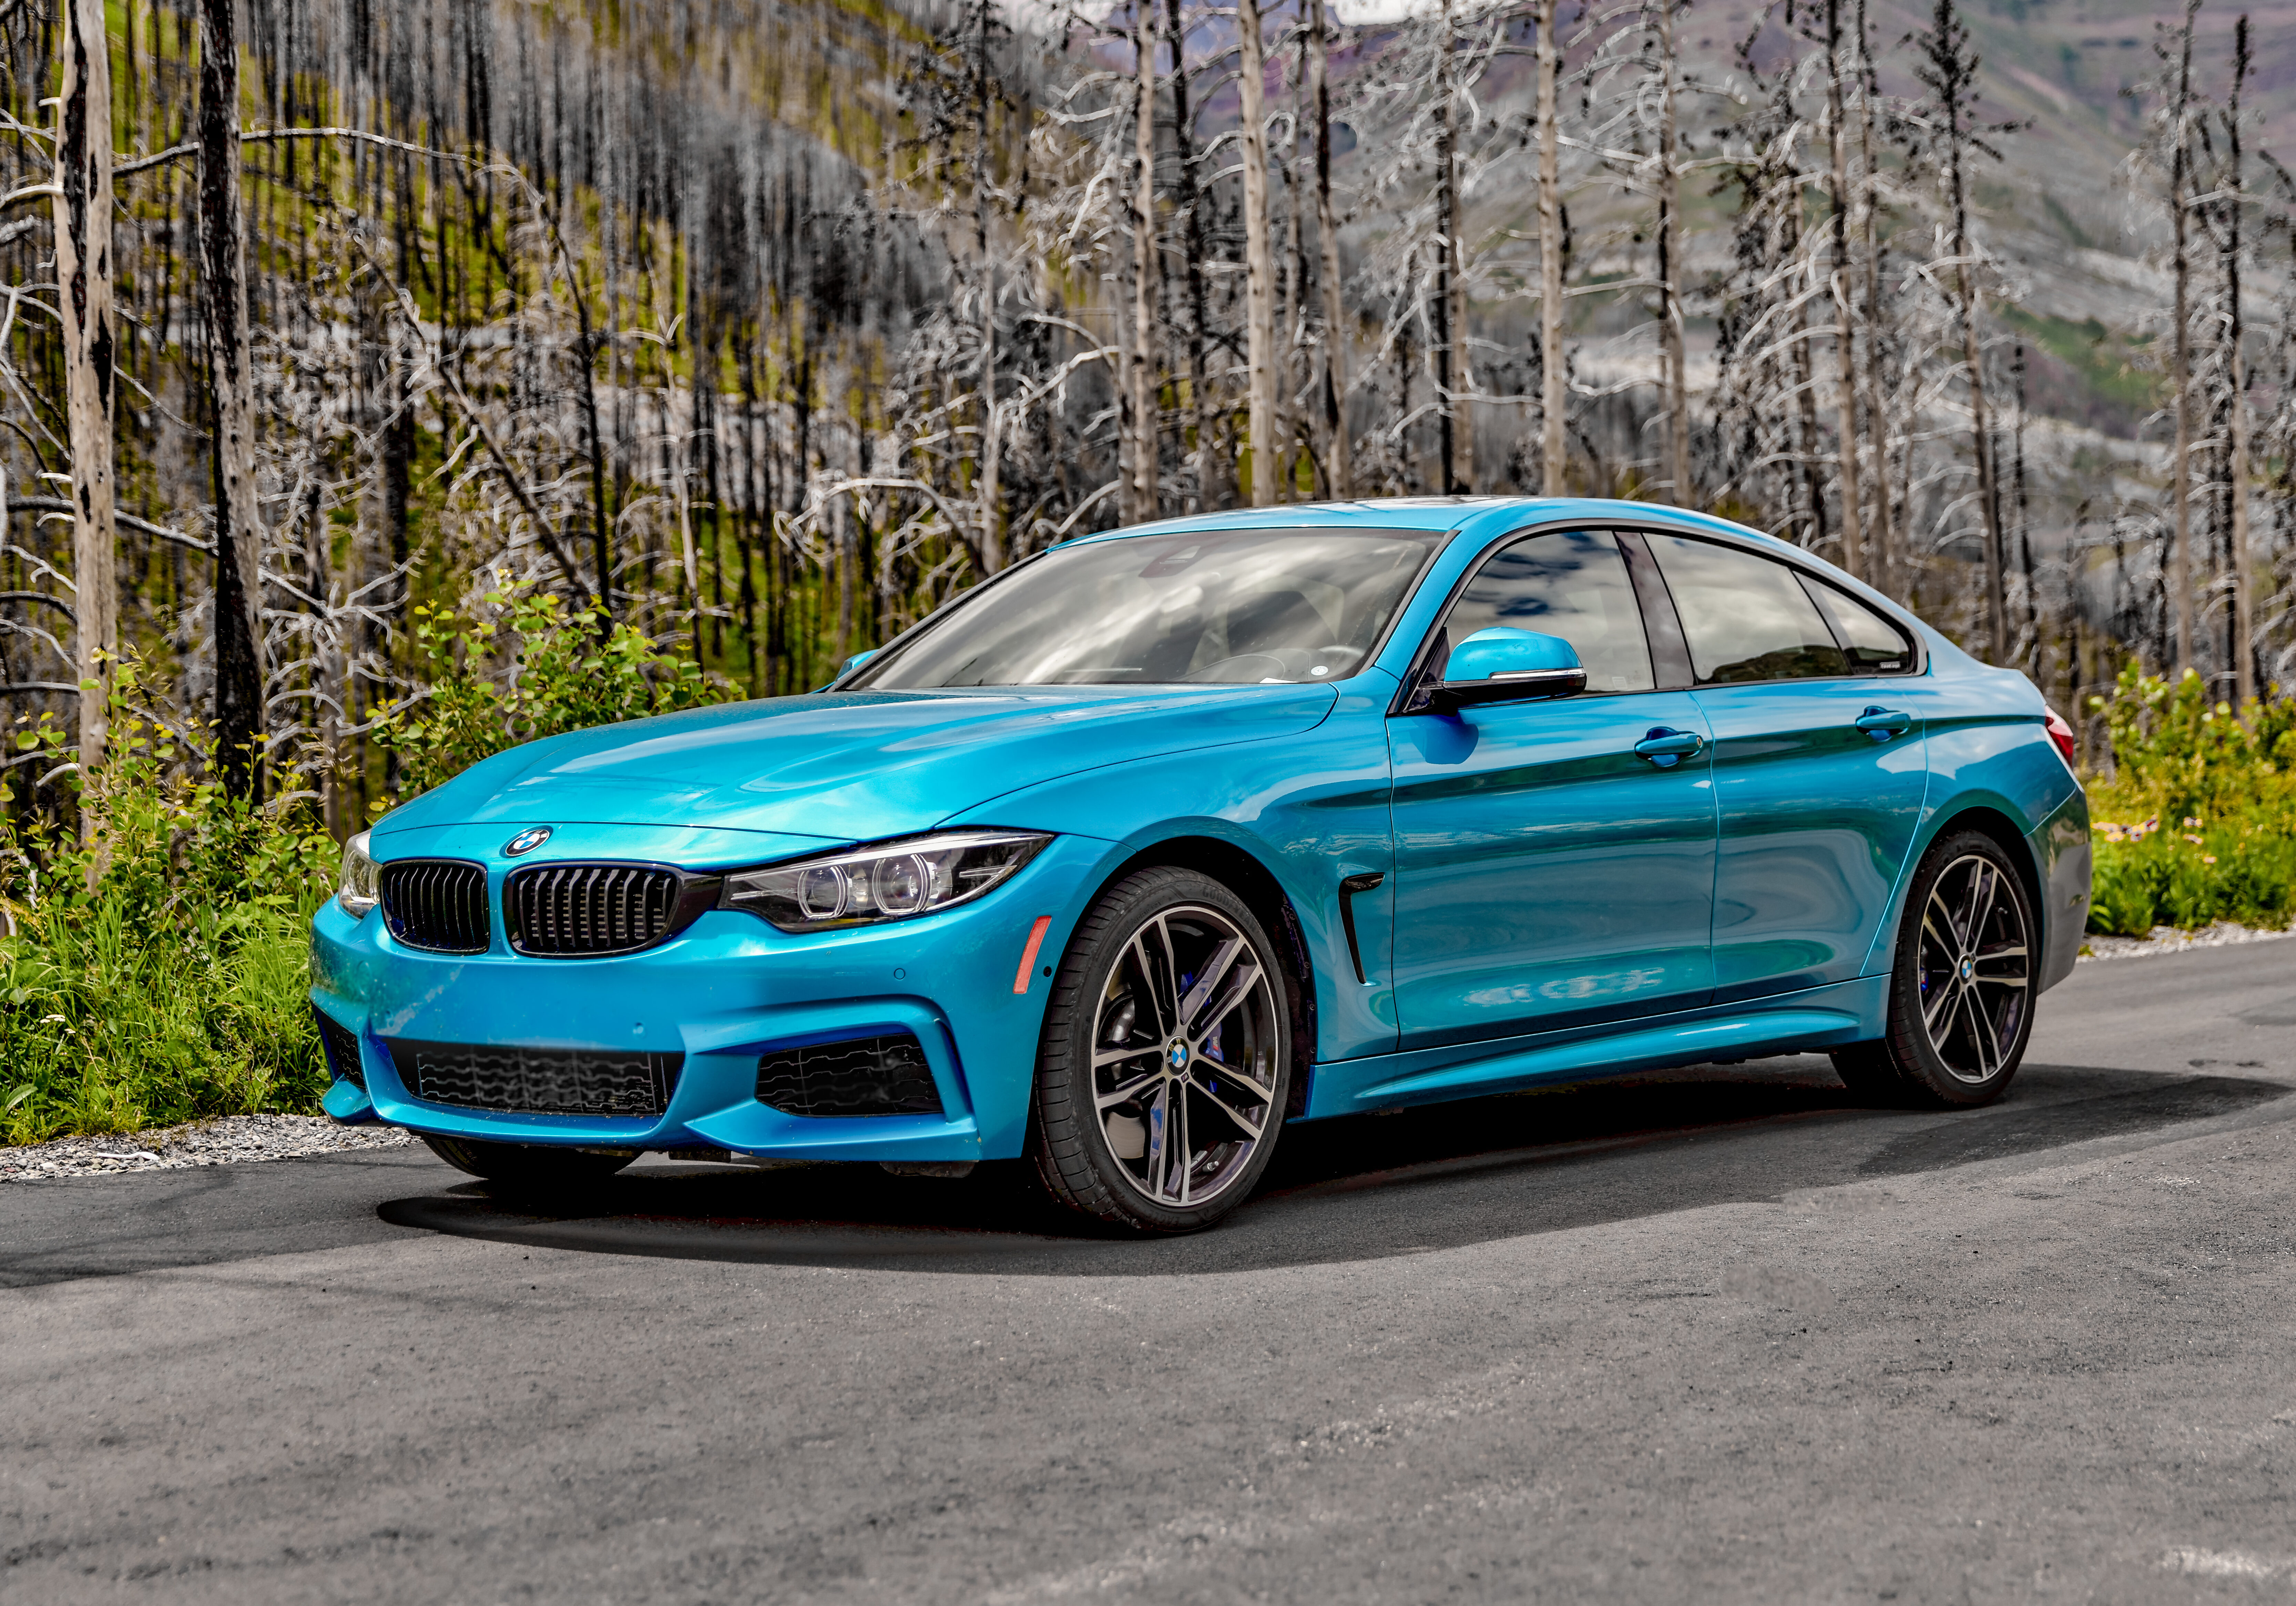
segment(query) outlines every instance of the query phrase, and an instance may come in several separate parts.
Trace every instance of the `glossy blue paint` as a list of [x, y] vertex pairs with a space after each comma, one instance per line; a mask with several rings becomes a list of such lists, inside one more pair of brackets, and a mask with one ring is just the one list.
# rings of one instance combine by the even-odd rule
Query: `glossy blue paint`
[[1714, 731], [1713, 766], [1720, 825], [1713, 928], [1714, 986], [1718, 1002], [1808, 987], [1858, 975], [1881, 927], [1920, 818], [1928, 776], [1918, 713], [1906, 712], [1904, 733], [1877, 744], [1857, 723], [1865, 709], [1887, 698], [1893, 712], [1918, 700], [1896, 695], [1902, 682], [1847, 677], [1702, 688], [1693, 695]]
[[1569, 643], [1553, 635], [1496, 626], [1467, 636], [1452, 648], [1444, 671], [1447, 682], [1482, 682], [1511, 676], [1530, 676], [1580, 668], [1578, 654]]
[[[2029, 861], [2043, 907], [2046, 983], [2069, 968], [2087, 909], [2087, 803], [2041, 728], [2041, 701], [2020, 676], [1983, 668], [1880, 598], [1783, 544], [1713, 519], [1622, 503], [1440, 500], [1227, 513], [1084, 537], [1093, 545], [1155, 532], [1294, 525], [1448, 531], [1390, 633], [1354, 676], [1318, 684], [1006, 687], [826, 693], [708, 709], [546, 740], [500, 755], [389, 815], [372, 834], [374, 857], [459, 856], [487, 866], [494, 937], [481, 955], [419, 954], [331, 902], [314, 921], [314, 1003], [362, 1037], [367, 1092], [337, 1082], [329, 1113], [463, 1137], [644, 1149], [700, 1146], [827, 1159], [964, 1159], [1021, 1152], [1050, 970], [1099, 890], [1132, 864], [1179, 859], [1249, 881], [1282, 947], [1296, 939], [1313, 1040], [1300, 1045], [1310, 1118], [1475, 1094], [1577, 1075], [1856, 1040], [1881, 1031], [1887, 969], [1909, 864], [1957, 819], [1991, 823]], [[1628, 692], [1402, 713], [1428, 637], [1461, 581], [1497, 542], [1545, 526], [1631, 527], [1710, 534], [1816, 569], [1921, 633], [1927, 660], [1918, 676]], [[710, 913], [659, 947], [605, 960], [522, 957], [503, 940], [501, 885], [512, 867], [612, 858], [713, 873], [959, 824], [1045, 831], [1054, 841], [1009, 883], [972, 902], [912, 921], [793, 936], [743, 913]], [[641, 1121], [472, 1112], [411, 1098], [384, 1044], [394, 1037], [548, 1047], [676, 1050], [685, 1064], [667, 1114]], [[898, 1028], [921, 1042], [946, 1113], [830, 1119], [783, 1115], [754, 1097], [758, 1056], [771, 1048]], [[1339, 883], [1378, 875], [1352, 898], [1357, 950], [1348, 948]], [[503, 852], [515, 832], [545, 824], [553, 835], [521, 859]], [[1047, 922], [1037, 964], [1015, 974], [1037, 920]]]
[[1468, 708], [1456, 715], [1390, 719], [1395, 846], [1395, 974], [1403, 1049], [1518, 1034], [1541, 1025], [1620, 1019], [1705, 1003], [1713, 985], [1710, 950], [1717, 826], [1710, 766], [1703, 751], [1659, 766], [1635, 746], [1659, 727], [1704, 734], [1706, 723], [1689, 692], [1633, 693]]
[[1316, 1067], [1309, 1118], [1399, 1107], [1722, 1057], [1738, 1058], [1817, 1050], [1880, 1036], [1887, 1016], [1887, 978], [1872, 977], [1757, 1001], [1686, 1011], [1628, 1024], [1527, 1034], [1504, 1039]]

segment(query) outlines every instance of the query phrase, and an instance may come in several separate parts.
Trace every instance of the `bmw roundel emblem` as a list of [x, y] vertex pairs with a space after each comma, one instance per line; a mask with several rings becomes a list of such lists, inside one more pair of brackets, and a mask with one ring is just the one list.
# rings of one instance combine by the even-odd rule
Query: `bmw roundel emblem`
[[506, 856], [516, 856], [523, 855], [539, 847], [553, 835], [553, 828], [548, 826], [534, 826], [520, 832], [506, 843], [503, 850]]

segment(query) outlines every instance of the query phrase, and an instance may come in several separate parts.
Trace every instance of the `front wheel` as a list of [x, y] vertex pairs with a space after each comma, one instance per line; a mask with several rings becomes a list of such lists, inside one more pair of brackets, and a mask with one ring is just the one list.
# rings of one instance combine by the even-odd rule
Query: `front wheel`
[[1833, 1063], [1845, 1086], [1874, 1102], [1939, 1107], [1977, 1106], [1997, 1097], [2013, 1078], [2030, 1037], [2037, 933], [2023, 880], [1999, 845], [1984, 833], [1966, 830], [1941, 839], [1924, 855], [1913, 880], [1892, 963], [1888, 1032], [1884, 1038], [1833, 1051]]
[[426, 1135], [422, 1139], [438, 1157], [456, 1168], [495, 1184], [503, 1190], [531, 1193], [558, 1192], [604, 1181], [636, 1159], [636, 1152], [617, 1153]]
[[1166, 867], [1134, 873], [1106, 892], [1081, 922], [1054, 981], [1040, 1045], [1031, 1138], [1037, 1168], [1045, 1186], [1060, 1203], [1118, 1227], [1144, 1234], [1186, 1233], [1211, 1226], [1242, 1203], [1267, 1166], [1285, 1112], [1291, 1053], [1289, 1011], [1272, 944], [1248, 906], [1225, 886], [1193, 871]]

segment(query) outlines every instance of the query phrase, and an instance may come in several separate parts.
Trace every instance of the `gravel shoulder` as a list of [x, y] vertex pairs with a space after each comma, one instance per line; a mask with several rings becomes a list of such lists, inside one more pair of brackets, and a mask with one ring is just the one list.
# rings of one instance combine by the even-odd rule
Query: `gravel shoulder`
[[397, 1148], [414, 1141], [404, 1131], [374, 1126], [343, 1127], [324, 1117], [260, 1114], [222, 1118], [129, 1134], [66, 1137], [37, 1144], [0, 1149], [0, 1182], [30, 1182], [265, 1161], [350, 1151]]
[[2079, 958], [2081, 962], [2149, 957], [2189, 951], [2276, 940], [2296, 936], [2296, 928], [2280, 930], [2251, 929], [2234, 922], [2219, 922], [2192, 931], [2168, 926], [2157, 926], [2144, 938], [2092, 935], [2086, 939]]

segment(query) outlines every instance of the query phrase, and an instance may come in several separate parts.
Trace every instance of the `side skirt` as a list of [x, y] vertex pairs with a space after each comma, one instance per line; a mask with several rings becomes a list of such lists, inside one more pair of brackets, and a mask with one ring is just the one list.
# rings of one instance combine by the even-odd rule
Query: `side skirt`
[[1880, 1037], [1886, 1026], [1888, 976], [1876, 974], [1807, 990], [1594, 1028], [1540, 1033], [1399, 1053], [1319, 1063], [1315, 1068], [1304, 1119], [1365, 1112], [1649, 1069], [1827, 1048]]

